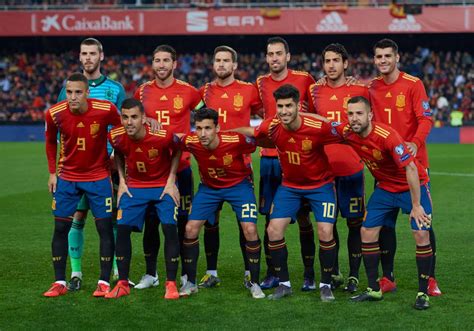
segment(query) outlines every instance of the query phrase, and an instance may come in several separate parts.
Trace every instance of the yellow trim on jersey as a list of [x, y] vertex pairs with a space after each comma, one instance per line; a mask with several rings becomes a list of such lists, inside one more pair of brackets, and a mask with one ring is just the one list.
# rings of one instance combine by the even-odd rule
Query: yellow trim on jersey
[[405, 72], [402, 76], [402, 78], [403, 78], [410, 81], [415, 82], [416, 82], [420, 79], [416, 77], [408, 74], [406, 73]]
[[294, 70], [290, 70], [293, 74], [305, 76], [310, 76], [310, 74], [308, 72], [304, 71]]
[[178, 84], [191, 87], [195, 88], [193, 86], [186, 82], [178, 79], [175, 79]]
[[390, 134], [390, 132], [376, 125], [374, 129], [374, 132], [379, 135], [383, 137], [383, 138], [387, 138]]
[[236, 79], [235, 81], [240, 84], [247, 85], [253, 85], [252, 83]]
[[151, 135], [156, 136], [162, 137], [166, 137], [167, 131], [165, 130], [159, 130], [159, 131], [155, 133], [150, 131], [149, 132]]
[[91, 103], [94, 109], [103, 110], [107, 110], [107, 111], [111, 109], [111, 105], [110, 103], [106, 103], [102, 102], [92, 101]]
[[304, 116], [303, 121], [305, 125], [319, 129], [322, 127], [322, 122], [313, 120], [308, 118], [305, 118]]

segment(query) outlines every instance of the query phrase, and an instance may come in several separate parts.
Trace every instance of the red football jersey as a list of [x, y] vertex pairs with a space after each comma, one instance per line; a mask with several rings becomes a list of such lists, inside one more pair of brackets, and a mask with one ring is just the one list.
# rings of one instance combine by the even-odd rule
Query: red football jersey
[[[350, 98], [356, 96], [363, 96], [369, 99], [369, 95], [368, 88], [361, 84], [357, 84], [349, 86], [345, 85], [334, 88], [328, 85], [321, 85], [316, 83], [309, 86], [309, 104], [308, 111], [318, 114], [327, 118], [332, 121], [347, 121], [347, 103]], [[334, 175], [338, 177], [343, 176], [349, 176], [354, 174], [363, 170], [363, 164], [360, 158], [350, 146], [339, 144], [331, 144], [324, 147], [326, 153]]]
[[354, 133], [350, 128], [349, 124], [344, 123], [336, 127], [336, 129], [357, 153], [363, 160], [374, 177], [377, 181], [377, 186], [387, 191], [397, 193], [409, 190], [406, 175], [405, 167], [413, 160], [417, 166], [421, 184], [428, 182], [428, 175], [422, 165], [410, 154], [404, 141], [397, 131], [385, 124], [372, 121], [373, 129], [367, 137], [363, 138]]
[[256, 140], [234, 132], [227, 132], [223, 133], [217, 133], [220, 141], [216, 149], [210, 150], [203, 147], [195, 134], [186, 135], [181, 138], [181, 147], [186, 150], [192, 153], [197, 161], [202, 183], [212, 188], [227, 188], [235, 185], [241, 182], [246, 178], [250, 178], [252, 171], [249, 165], [244, 161], [244, 155], [254, 152], [256, 148]]
[[[155, 80], [150, 81], [143, 84], [136, 90], [134, 97], [142, 102], [147, 116], [155, 119], [163, 125], [163, 128], [175, 133], [182, 133], [186, 134], [190, 132], [191, 128], [191, 111], [202, 106], [202, 102], [200, 94], [198, 90], [189, 84], [180, 80], [175, 79], [173, 83], [168, 87], [162, 88], [157, 85]], [[190, 157], [189, 153], [183, 153], [178, 170], [178, 172], [190, 166]]]
[[320, 187], [334, 180], [324, 149], [325, 144], [335, 143], [343, 141], [330, 124], [316, 120], [308, 116], [300, 115], [302, 118], [302, 125], [296, 131], [292, 131], [285, 129], [278, 119], [268, 119], [263, 121], [260, 126], [255, 129], [255, 135], [257, 139], [268, 136], [275, 144], [282, 170], [282, 184], [288, 187], [300, 189], [312, 189]]
[[[277, 81], [272, 78], [270, 74], [258, 77], [256, 83], [259, 95], [263, 105], [264, 115], [264, 119], [273, 119], [276, 113], [276, 102], [272, 93], [281, 86], [286, 84], [290, 84], [296, 87], [300, 93], [300, 103], [302, 112], [306, 112], [308, 109], [308, 99], [309, 101], [308, 90], [309, 86], [315, 82], [314, 78], [307, 72], [291, 70], [288, 70], [288, 74], [286, 78], [280, 81]], [[274, 149], [262, 148], [261, 153], [262, 156], [277, 157], [279, 153]]]
[[165, 187], [169, 175], [171, 164], [172, 152], [177, 146], [174, 142], [172, 132], [165, 130], [161, 130], [156, 133], [151, 133], [149, 127], [146, 127], [146, 134], [144, 138], [137, 141], [130, 138], [127, 134], [124, 126], [118, 126], [110, 131], [108, 137], [110, 142], [114, 149], [124, 155], [126, 162], [127, 184], [129, 187], [138, 188]]
[[418, 151], [416, 157], [426, 169], [429, 165], [426, 145], [426, 140], [431, 130], [433, 124], [431, 111], [428, 98], [425, 89], [421, 80], [404, 72], [400, 72], [398, 79], [393, 84], [386, 84], [381, 76], [373, 79], [369, 87], [371, 105], [374, 113], [374, 119], [379, 122], [387, 124], [396, 130], [406, 142], [414, 142], [418, 147]]
[[121, 123], [120, 116], [116, 107], [111, 102], [95, 99], [87, 99], [88, 109], [84, 114], [75, 114], [70, 111], [67, 101], [63, 101], [53, 106], [46, 111], [45, 118], [45, 130], [46, 150], [49, 172], [56, 173], [57, 136], [60, 132], [60, 150], [57, 171], [57, 175], [64, 180], [83, 182], [100, 180], [109, 176], [109, 157], [107, 153], [107, 125], [117, 125]]
[[251, 115], [257, 114], [262, 107], [257, 90], [253, 84], [238, 80], [236, 80], [228, 86], [220, 86], [215, 81], [204, 85], [200, 90], [202, 98], [207, 107], [214, 109], [219, 112], [219, 123], [221, 130], [229, 130], [240, 127], [246, 127], [250, 126], [250, 119]]

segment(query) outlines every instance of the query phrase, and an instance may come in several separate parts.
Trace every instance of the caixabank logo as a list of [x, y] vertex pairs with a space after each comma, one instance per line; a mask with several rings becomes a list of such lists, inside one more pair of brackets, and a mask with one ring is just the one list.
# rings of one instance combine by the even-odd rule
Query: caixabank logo
[[129, 15], [108, 15], [54, 14], [33, 14], [32, 19], [32, 32], [52, 33], [73, 32], [143, 32], [143, 18], [140, 12], [137, 17], [132, 17]]

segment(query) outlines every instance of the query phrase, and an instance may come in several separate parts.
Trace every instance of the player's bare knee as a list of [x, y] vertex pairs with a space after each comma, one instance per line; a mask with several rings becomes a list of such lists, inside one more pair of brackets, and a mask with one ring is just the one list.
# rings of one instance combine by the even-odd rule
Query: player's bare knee
[[279, 227], [277, 222], [273, 222], [271, 221], [268, 226], [266, 230], [270, 241], [274, 241], [282, 239], [284, 235], [283, 234], [283, 229], [280, 227]]
[[333, 231], [334, 225], [330, 223], [320, 222], [318, 224], [318, 234], [319, 240], [325, 241], [329, 241], [333, 239]]
[[419, 246], [424, 246], [430, 244], [429, 231], [423, 230], [414, 230], [413, 233], [416, 243]]
[[242, 222], [241, 224], [242, 230], [247, 241], [253, 241], [258, 240], [258, 236], [256, 224], [252, 223]]
[[375, 242], [379, 240], [380, 227], [376, 227], [372, 228], [362, 227], [361, 230], [361, 240], [364, 242]]
[[187, 238], [194, 238], [198, 237], [200, 228], [204, 221], [188, 221], [186, 225], [185, 236]]

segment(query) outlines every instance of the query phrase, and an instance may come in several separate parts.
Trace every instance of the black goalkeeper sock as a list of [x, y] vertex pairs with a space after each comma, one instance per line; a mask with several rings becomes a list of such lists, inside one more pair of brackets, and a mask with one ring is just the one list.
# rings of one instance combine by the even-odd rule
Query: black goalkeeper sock
[[379, 291], [380, 287], [378, 281], [377, 282], [378, 276], [378, 268], [380, 257], [380, 247], [378, 242], [369, 242], [371, 243], [362, 242], [361, 247], [362, 255], [367, 275], [369, 288], [375, 291]]
[[[244, 264], [244, 268], [246, 271], [249, 270], [249, 260], [248, 262], [246, 247], [247, 241], [245, 237], [244, 233], [240, 224], [239, 220], [237, 218], [237, 222], [239, 230], [239, 243], [243, 259]], [[260, 260], [260, 256], [259, 254], [259, 258]]]
[[432, 226], [429, 230], [430, 242], [433, 253], [431, 266], [430, 273], [430, 277], [436, 278], [435, 276], [436, 258], [436, 237], [433, 229]]
[[272, 259], [272, 255], [269, 248], [269, 239], [268, 235], [267, 230], [269, 223], [269, 215], [265, 215], [265, 223], [264, 244], [264, 249], [267, 268], [267, 272], [266, 275], [267, 277], [272, 276], [276, 276], [276, 273], [274, 269]]
[[181, 276], [185, 275], [184, 270], [184, 264], [183, 260], [184, 252], [184, 248], [185, 230], [188, 219], [188, 215], [178, 215], [177, 221], [178, 235], [179, 245], [181, 260]]
[[396, 234], [395, 228], [388, 227], [382, 226], [379, 237], [380, 248], [381, 252], [380, 259], [382, 266], [383, 276], [386, 277], [392, 281], [394, 281], [394, 259], [397, 247]]
[[333, 232], [333, 236], [335, 243], [335, 253], [334, 264], [332, 272], [332, 275], [339, 275], [339, 261], [338, 257], [339, 253], [340, 243], [339, 237], [337, 229], [337, 219], [335, 223], [334, 222]]

